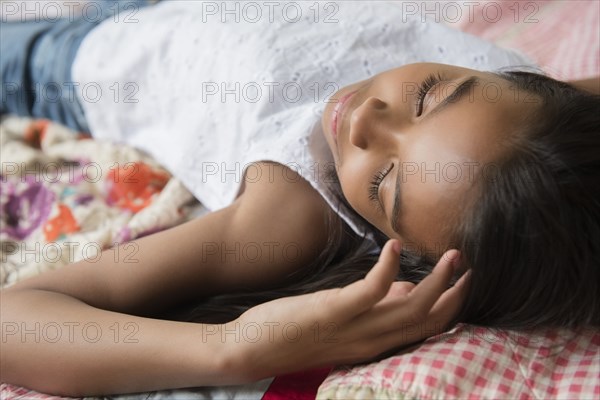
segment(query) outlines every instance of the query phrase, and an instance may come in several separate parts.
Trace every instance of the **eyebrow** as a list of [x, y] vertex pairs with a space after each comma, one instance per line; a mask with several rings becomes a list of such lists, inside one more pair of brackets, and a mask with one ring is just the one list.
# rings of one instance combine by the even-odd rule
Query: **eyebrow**
[[[476, 76], [472, 76], [460, 83], [457, 87], [451, 94], [447, 96], [428, 113], [421, 119], [424, 120], [431, 118], [434, 114], [438, 114], [452, 104], [456, 104], [463, 99], [468, 92], [474, 87], [480, 83], [480, 79]], [[390, 220], [390, 224], [394, 232], [401, 234], [398, 222], [402, 210], [401, 195], [401, 188], [400, 181], [402, 176], [401, 172], [401, 168], [399, 165], [397, 173], [395, 186], [393, 210]]]

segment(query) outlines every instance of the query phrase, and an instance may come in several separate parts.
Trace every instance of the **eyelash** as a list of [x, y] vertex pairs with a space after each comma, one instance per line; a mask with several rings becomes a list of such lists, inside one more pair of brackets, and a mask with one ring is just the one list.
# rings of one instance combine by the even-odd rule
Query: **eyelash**
[[377, 212], [383, 212], [383, 209], [379, 200], [378, 191], [379, 193], [379, 187], [385, 177], [393, 168], [394, 164], [392, 164], [389, 168], [381, 170], [374, 174], [371, 180], [369, 187], [369, 199], [374, 203], [377, 208]]
[[423, 103], [426, 95], [430, 89], [438, 83], [444, 80], [440, 73], [428, 75], [420, 85], [417, 92], [416, 113], [417, 117], [420, 116], [423, 110]]

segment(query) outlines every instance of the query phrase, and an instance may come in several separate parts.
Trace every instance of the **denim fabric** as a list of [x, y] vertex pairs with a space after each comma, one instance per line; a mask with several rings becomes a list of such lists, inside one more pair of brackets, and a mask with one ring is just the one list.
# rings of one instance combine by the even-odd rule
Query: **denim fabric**
[[25, 21], [0, 21], [0, 68], [2, 84], [0, 91], [1, 102], [0, 115], [8, 113], [39, 118], [47, 118], [65, 125], [77, 131], [89, 131], [83, 110], [75, 92], [82, 89], [78, 84], [72, 81], [71, 67], [79, 47], [86, 34], [101, 22], [121, 12], [143, 7], [153, 3], [147, 0], [105, 1], [93, 0], [85, 13], [75, 18], [71, 15], [64, 18], [41, 18]]

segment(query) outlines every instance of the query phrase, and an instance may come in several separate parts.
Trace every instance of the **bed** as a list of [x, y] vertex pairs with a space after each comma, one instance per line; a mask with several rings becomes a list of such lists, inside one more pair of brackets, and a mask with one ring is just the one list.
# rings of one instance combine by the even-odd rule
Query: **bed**
[[[145, 153], [136, 149], [94, 140], [86, 133], [76, 132], [50, 121], [9, 116], [0, 122], [0, 153], [2, 160], [0, 202], [2, 213], [0, 220], [0, 284], [5, 287], [26, 278], [94, 255], [97, 251], [166, 229], [208, 212], [177, 179]], [[325, 368], [270, 378], [244, 386], [162, 391], [109, 397], [116, 399], [297, 399], [510, 398], [600, 398], [600, 332], [591, 330], [577, 332], [558, 330], [519, 332], [502, 331], [459, 325], [449, 332], [429, 339], [421, 345], [371, 364]], [[600, 3], [596, 1], [510, 1], [447, 2], [429, 2], [430, 15], [465, 31], [522, 51], [553, 77], [566, 80], [600, 75]], [[1, 399], [51, 399], [59, 398], [2, 382], [0, 392]], [[403, 7], [407, 13], [421, 12], [422, 2], [396, 2], [389, 7]]]

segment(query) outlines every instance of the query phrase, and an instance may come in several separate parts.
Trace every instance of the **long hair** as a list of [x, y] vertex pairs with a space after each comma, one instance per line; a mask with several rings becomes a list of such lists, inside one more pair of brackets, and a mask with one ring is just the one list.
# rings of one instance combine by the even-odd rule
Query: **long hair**
[[[500, 328], [528, 329], [543, 326], [600, 326], [599, 286], [600, 282], [600, 97], [576, 89], [572, 86], [537, 73], [522, 71], [504, 71], [496, 73], [520, 90], [542, 100], [526, 126], [520, 127], [522, 138], [500, 159], [495, 161], [498, 173], [491, 179], [480, 174], [474, 183], [472, 201], [451, 233], [451, 247], [461, 250], [461, 270], [472, 269], [465, 302], [457, 321]], [[274, 290], [240, 292], [214, 296], [186, 311], [184, 320], [207, 323], [223, 323], [234, 319], [255, 305], [278, 298], [345, 286], [364, 277], [379, 258], [370, 240], [357, 235], [332, 211], [328, 223], [328, 245], [312, 263], [289, 276], [284, 285]], [[401, 254], [401, 266], [397, 279], [418, 283], [431, 271], [437, 260], [426, 254], [420, 254], [404, 249]], [[380, 248], [387, 238], [373, 227], [376, 243]], [[338, 187], [341, 202], [347, 203]]]
[[539, 106], [512, 149], [495, 162], [497, 174], [482, 176], [474, 187], [479, 193], [456, 233], [456, 243], [471, 270], [471, 280], [465, 305], [459, 317], [462, 321], [480, 325], [509, 328], [600, 326], [600, 97], [576, 89], [570, 85], [539, 74], [520, 71], [498, 73], [518, 88], [536, 97]]

